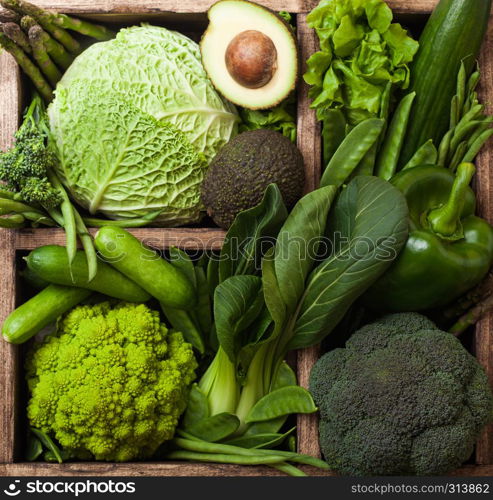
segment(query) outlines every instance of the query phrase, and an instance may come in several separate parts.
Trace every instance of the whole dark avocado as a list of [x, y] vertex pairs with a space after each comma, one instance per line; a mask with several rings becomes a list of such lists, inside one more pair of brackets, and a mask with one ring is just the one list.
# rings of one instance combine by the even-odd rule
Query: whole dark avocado
[[209, 214], [218, 226], [228, 229], [238, 213], [257, 205], [261, 200], [268, 185], [274, 183], [280, 188], [285, 204], [289, 209], [302, 197], [305, 177], [302, 155], [295, 145], [280, 133], [268, 129], [243, 132], [227, 144], [217, 155], [211, 164], [202, 186], [202, 200]]

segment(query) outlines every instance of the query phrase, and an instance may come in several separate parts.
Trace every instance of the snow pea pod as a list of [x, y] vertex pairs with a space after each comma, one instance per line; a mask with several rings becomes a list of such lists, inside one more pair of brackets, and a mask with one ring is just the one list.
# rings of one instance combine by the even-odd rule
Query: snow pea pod
[[331, 159], [321, 179], [321, 187], [332, 185], [341, 187], [378, 139], [384, 125], [384, 120], [372, 118], [360, 123], [347, 135]]
[[410, 160], [403, 168], [402, 170], [404, 170], [423, 165], [433, 165], [437, 163], [438, 153], [433, 143], [432, 138], [424, 144], [420, 147]]
[[322, 132], [323, 144], [323, 159], [324, 165], [327, 165], [338, 148], [345, 138], [346, 132], [346, 121], [343, 113], [339, 110], [328, 110], [324, 115]]
[[366, 175], [370, 176], [373, 175], [375, 166], [378, 146], [377, 142], [370, 148], [359, 164], [353, 172], [352, 177], [359, 175]]
[[377, 160], [376, 175], [381, 178], [388, 180], [395, 174], [400, 155], [402, 149], [412, 107], [416, 94], [414, 91], [403, 98], [399, 104], [395, 112], [387, 133]]
[[309, 392], [305, 389], [299, 386], [287, 386], [271, 392], [262, 398], [255, 404], [246, 417], [246, 423], [257, 422], [269, 420], [285, 415], [296, 413], [314, 413], [317, 409]]

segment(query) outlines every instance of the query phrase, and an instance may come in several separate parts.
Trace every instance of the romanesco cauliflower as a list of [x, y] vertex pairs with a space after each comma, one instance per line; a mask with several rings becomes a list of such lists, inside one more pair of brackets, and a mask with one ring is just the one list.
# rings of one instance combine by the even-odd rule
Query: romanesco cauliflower
[[35, 345], [27, 359], [27, 378], [31, 396], [28, 406], [28, 416], [31, 426], [40, 429], [55, 438], [74, 457], [83, 459], [92, 458], [109, 461], [123, 461], [150, 457], [162, 443], [172, 438], [180, 416], [186, 406], [189, 386], [194, 379], [197, 365], [191, 346], [184, 341], [181, 333], [169, 332], [160, 322], [159, 313], [141, 304], [121, 303], [117, 305], [105, 302], [101, 304], [78, 306], [59, 321], [57, 332], [47, 337], [43, 343]]

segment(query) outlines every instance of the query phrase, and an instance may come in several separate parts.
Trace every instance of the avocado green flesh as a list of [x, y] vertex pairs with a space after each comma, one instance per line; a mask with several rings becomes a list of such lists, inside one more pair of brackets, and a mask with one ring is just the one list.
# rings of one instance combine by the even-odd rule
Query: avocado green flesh
[[[218, 91], [231, 102], [240, 106], [251, 109], [265, 109], [270, 108], [278, 104], [288, 96], [290, 92], [294, 90], [298, 76], [298, 49], [295, 35], [287, 23], [275, 13], [261, 6], [245, 0], [222, 0], [211, 7], [208, 13], [210, 24], [201, 41], [201, 49], [203, 64], [212, 82]], [[274, 44], [277, 54], [277, 68], [269, 82], [260, 88], [248, 88], [243, 86], [235, 80], [228, 70], [225, 57], [227, 49], [232, 40], [239, 34], [250, 30], [259, 31], [268, 37]]]

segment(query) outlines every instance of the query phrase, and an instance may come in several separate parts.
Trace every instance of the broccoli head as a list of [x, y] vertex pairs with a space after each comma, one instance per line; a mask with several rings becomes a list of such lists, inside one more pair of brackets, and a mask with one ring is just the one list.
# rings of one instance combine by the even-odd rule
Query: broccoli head
[[186, 407], [189, 386], [193, 382], [197, 365], [191, 346], [183, 340], [181, 333], [169, 332], [160, 321], [159, 313], [141, 304], [122, 303], [115, 305], [106, 302], [96, 305], [85, 305], [75, 308], [59, 321], [57, 332], [46, 337], [42, 343], [35, 345], [28, 355], [26, 364], [28, 385], [31, 395], [27, 410], [30, 425], [54, 437], [74, 458], [114, 461], [127, 461], [132, 459], [150, 457], [162, 443], [172, 438], [180, 416]]
[[43, 120], [45, 120], [45, 113], [43, 103], [38, 95], [32, 102], [26, 113], [23, 123], [16, 135], [16, 141], [14, 147], [5, 153], [0, 154], [0, 180], [4, 182], [9, 190], [18, 194], [20, 199], [27, 203], [37, 203], [49, 209], [59, 206], [62, 201], [60, 194], [52, 185], [48, 179], [48, 172], [56, 166], [56, 155], [46, 146], [47, 138], [46, 131], [43, 130]]
[[390, 315], [357, 331], [349, 340], [344, 349], [336, 349], [324, 355], [313, 368], [310, 379], [310, 389], [320, 410], [320, 444], [326, 460], [334, 469], [349, 475], [438, 475], [447, 473], [464, 463], [472, 454], [475, 442], [483, 426], [493, 419], [493, 397], [485, 373], [475, 358], [465, 350], [459, 341], [449, 333], [441, 331], [425, 317], [414, 313]]

